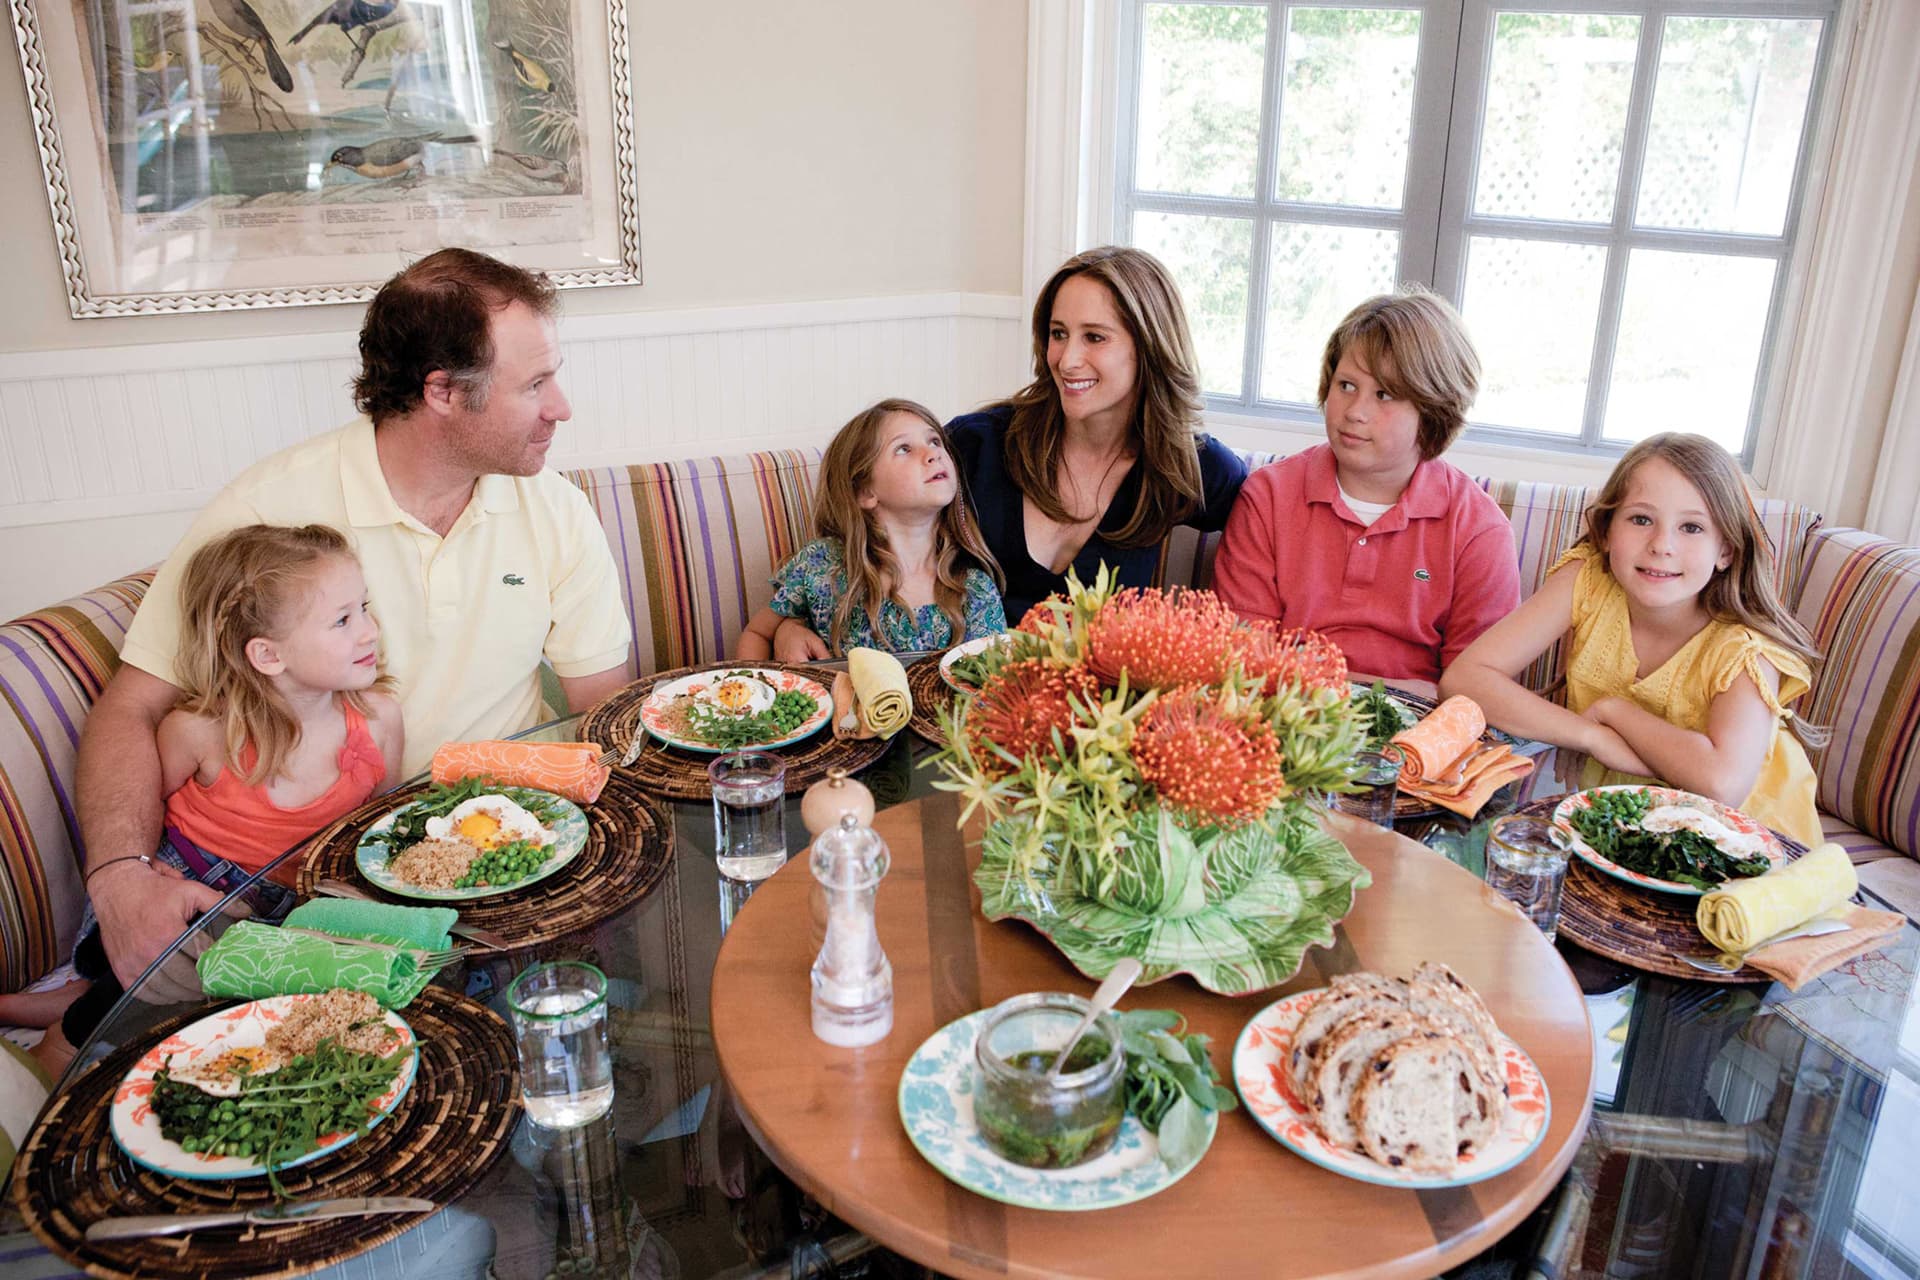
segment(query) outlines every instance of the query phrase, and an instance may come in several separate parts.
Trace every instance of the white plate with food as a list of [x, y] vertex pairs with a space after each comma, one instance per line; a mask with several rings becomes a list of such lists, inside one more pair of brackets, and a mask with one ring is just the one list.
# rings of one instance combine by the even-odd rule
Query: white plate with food
[[826, 725], [832, 714], [832, 696], [823, 684], [796, 673], [771, 668], [737, 667], [698, 673], [663, 683], [651, 690], [641, 708], [641, 720], [648, 732], [663, 742], [692, 751], [714, 754], [738, 750], [776, 748], [806, 739]]
[[551, 793], [527, 788], [499, 787], [483, 779], [468, 779], [456, 784], [432, 786], [423, 796], [376, 821], [355, 849], [358, 872], [373, 885], [396, 895], [432, 901], [462, 901], [503, 893], [539, 882], [563, 870], [585, 849], [588, 833], [587, 817], [577, 805]]
[[[1430, 1036], [1431, 1023], [1416, 1021], [1401, 1041], [1382, 1031], [1383, 1043], [1367, 1046], [1358, 1040], [1369, 1028], [1356, 1028], [1353, 1044], [1363, 1052], [1347, 1115], [1354, 1128], [1352, 1143], [1334, 1141], [1313, 1109], [1303, 1102], [1290, 1061], [1297, 1029], [1314, 1005], [1329, 994], [1325, 987], [1281, 998], [1258, 1013], [1240, 1033], [1233, 1055], [1234, 1084], [1251, 1114], [1269, 1134], [1300, 1157], [1343, 1176], [1384, 1186], [1425, 1189], [1465, 1186], [1504, 1173], [1528, 1157], [1543, 1139], [1551, 1113], [1545, 1078], [1527, 1054], [1508, 1037], [1495, 1031], [1504, 1096], [1486, 1089], [1501, 1108], [1491, 1123], [1480, 1113], [1488, 1135], [1478, 1144], [1462, 1143], [1452, 1115], [1423, 1115], [1405, 1100], [1451, 1102], [1448, 1093], [1421, 1086], [1411, 1075], [1396, 1087], [1393, 1072], [1403, 1051], [1410, 1059], [1443, 1044], [1448, 1035]], [[1378, 1160], [1363, 1145], [1388, 1135], [1404, 1150], [1416, 1151], [1421, 1125], [1437, 1131], [1436, 1142], [1455, 1145], [1436, 1161], [1440, 1168], [1416, 1169], [1395, 1153]], [[1359, 1137], [1361, 1088], [1383, 1089], [1401, 1088], [1405, 1096], [1382, 1094], [1383, 1122], [1366, 1138]], [[1426, 1074], [1465, 1081], [1464, 1059], [1445, 1058], [1445, 1066]], [[1360, 1009], [1361, 1021], [1385, 1026]], [[1403, 1112], [1386, 1117], [1388, 1105], [1400, 1105]], [[1337, 1028], [1326, 1034], [1326, 1044], [1336, 1044]]]
[[1707, 797], [1669, 787], [1630, 784], [1594, 788], [1565, 797], [1555, 808], [1551, 820], [1568, 835], [1575, 852], [1591, 866], [1621, 881], [1654, 891], [1698, 897], [1727, 881], [1762, 874], [1787, 862], [1786, 850], [1779, 838], [1756, 819]]
[[[347, 1145], [392, 1114], [410, 1089], [418, 1067], [418, 1047], [410, 1026], [395, 1012], [382, 1010], [370, 996], [336, 989], [322, 994], [281, 996], [252, 1001], [216, 1012], [171, 1035], [144, 1053], [115, 1090], [109, 1124], [114, 1139], [137, 1164], [165, 1175], [194, 1180], [247, 1178], [308, 1163]], [[302, 1132], [281, 1103], [303, 1100], [310, 1089], [314, 1105], [328, 1107], [322, 1133]], [[340, 1087], [343, 1070], [361, 1082], [359, 1089]], [[262, 1077], [273, 1077], [271, 1095], [253, 1086]], [[332, 1061], [313, 1058], [327, 1039]], [[304, 1119], [309, 1107], [293, 1112]]]
[[939, 671], [946, 684], [958, 692], [969, 694], [977, 694], [984, 683], [985, 672], [981, 670], [981, 660], [989, 655], [996, 655], [1012, 643], [1013, 635], [1009, 631], [994, 635], [979, 637], [955, 646], [946, 651], [940, 659]]

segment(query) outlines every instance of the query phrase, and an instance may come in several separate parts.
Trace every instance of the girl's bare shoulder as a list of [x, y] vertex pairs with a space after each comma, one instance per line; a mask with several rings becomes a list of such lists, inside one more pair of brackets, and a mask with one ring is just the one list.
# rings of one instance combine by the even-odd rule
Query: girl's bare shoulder
[[216, 717], [177, 707], [161, 720], [157, 733], [157, 743], [164, 762], [170, 760], [177, 766], [188, 765], [193, 773], [206, 777], [217, 772], [226, 760], [226, 737], [224, 721]]

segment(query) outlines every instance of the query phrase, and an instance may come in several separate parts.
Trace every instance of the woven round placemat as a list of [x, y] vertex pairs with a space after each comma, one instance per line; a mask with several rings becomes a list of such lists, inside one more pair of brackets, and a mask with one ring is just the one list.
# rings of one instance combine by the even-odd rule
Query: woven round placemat
[[[141, 1055], [166, 1036], [207, 1015], [206, 1008], [169, 1021], [102, 1060], [48, 1105], [19, 1154], [12, 1185], [13, 1201], [35, 1234], [62, 1258], [98, 1277], [167, 1276], [190, 1277], [295, 1276], [357, 1256], [425, 1220], [423, 1214], [380, 1215], [283, 1225], [216, 1228], [180, 1236], [88, 1243], [83, 1234], [90, 1223], [116, 1216], [221, 1212], [268, 1206], [274, 1202], [267, 1177], [201, 1182], [178, 1179], [142, 1169], [123, 1153], [110, 1134], [109, 1111], [117, 1086]], [[514, 1041], [502, 1019], [472, 999], [430, 986], [402, 1012], [418, 1038], [420, 1059], [415, 1081], [392, 1115], [348, 1146], [280, 1176], [289, 1196], [298, 1200], [391, 1195], [420, 1197], [446, 1207], [476, 1184], [506, 1149], [520, 1111]]]
[[941, 655], [936, 654], [922, 659], [908, 668], [907, 675], [913, 706], [909, 727], [917, 736], [936, 746], [945, 746], [945, 733], [940, 722], [955, 698], [955, 692], [942, 676], [940, 670]]
[[[641, 707], [655, 686], [703, 671], [729, 671], [745, 666], [790, 671], [829, 687], [834, 673], [803, 665], [769, 662], [711, 664], [661, 672], [632, 683], [592, 708], [580, 722], [580, 738], [610, 749], [625, 746], [638, 728]], [[801, 742], [771, 750], [786, 761], [785, 789], [790, 795], [825, 777], [830, 769], [843, 769], [851, 774], [867, 768], [888, 749], [887, 739], [835, 739], [828, 725]], [[614, 769], [615, 777], [632, 777], [650, 793], [683, 800], [704, 800], [712, 797], [707, 768], [715, 755], [684, 750], [649, 740], [639, 759], [630, 767]]]
[[[1557, 932], [1582, 948], [1640, 970], [1692, 981], [1724, 984], [1771, 983], [1772, 976], [1749, 965], [1724, 975], [1697, 969], [1675, 958], [1676, 953], [1704, 954], [1712, 949], [1699, 932], [1695, 922], [1698, 898], [1642, 888], [1603, 873], [1575, 854], [1570, 860]], [[1564, 796], [1557, 796], [1526, 805], [1516, 812], [1549, 819]], [[1806, 853], [1805, 846], [1776, 832], [1791, 860]]]
[[583, 808], [588, 820], [587, 844], [575, 860], [549, 878], [490, 897], [440, 903], [394, 895], [365, 880], [358, 871], [354, 852], [370, 827], [386, 814], [418, 797], [426, 786], [381, 795], [321, 831], [308, 844], [297, 883], [300, 893], [312, 897], [321, 878], [336, 878], [358, 887], [378, 900], [412, 906], [452, 906], [458, 908], [462, 923], [498, 932], [516, 950], [551, 941], [597, 923], [627, 908], [652, 890], [668, 868], [673, 852], [672, 818], [641, 779], [615, 771], [598, 800]]

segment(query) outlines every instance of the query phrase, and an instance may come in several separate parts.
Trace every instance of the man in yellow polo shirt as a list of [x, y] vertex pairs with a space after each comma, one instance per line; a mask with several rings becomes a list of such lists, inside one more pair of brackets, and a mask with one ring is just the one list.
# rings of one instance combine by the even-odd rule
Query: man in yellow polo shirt
[[560, 364], [553, 288], [544, 278], [471, 251], [450, 248], [424, 258], [389, 281], [370, 304], [360, 336], [362, 368], [353, 388], [362, 420], [263, 459], [215, 497], [170, 556], [134, 618], [117, 673], [87, 718], [79, 757], [79, 815], [91, 869], [88, 886], [114, 976], [127, 985], [220, 894], [165, 867], [136, 860], [160, 845], [164, 796], [154, 733], [178, 697], [179, 578], [193, 549], [243, 523], [331, 524], [355, 543], [382, 635], [383, 669], [397, 680], [406, 736], [405, 771], [422, 770], [443, 741], [502, 737], [544, 719], [538, 669], [544, 657], [558, 675], [570, 710], [582, 710], [629, 680], [630, 631], [610, 550], [585, 496], [543, 465], [553, 437], [571, 411], [555, 377]]

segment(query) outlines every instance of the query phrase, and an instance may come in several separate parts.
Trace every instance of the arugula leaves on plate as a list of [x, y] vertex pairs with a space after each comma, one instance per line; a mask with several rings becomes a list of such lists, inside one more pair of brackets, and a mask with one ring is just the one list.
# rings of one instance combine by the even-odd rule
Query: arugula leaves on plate
[[1655, 878], [1710, 891], [1730, 879], [1758, 876], [1772, 868], [1767, 857], [1739, 858], [1727, 853], [1704, 834], [1688, 830], [1649, 832], [1641, 825], [1655, 803], [1646, 788], [1590, 793], [1590, 807], [1574, 809], [1567, 818], [1591, 850], [1626, 869]]
[[1352, 704], [1360, 712], [1367, 736], [1366, 748], [1376, 750], [1385, 745], [1397, 734], [1407, 727], [1408, 717], [1403, 707], [1388, 694], [1383, 681], [1375, 680], [1370, 688], [1352, 696]]

